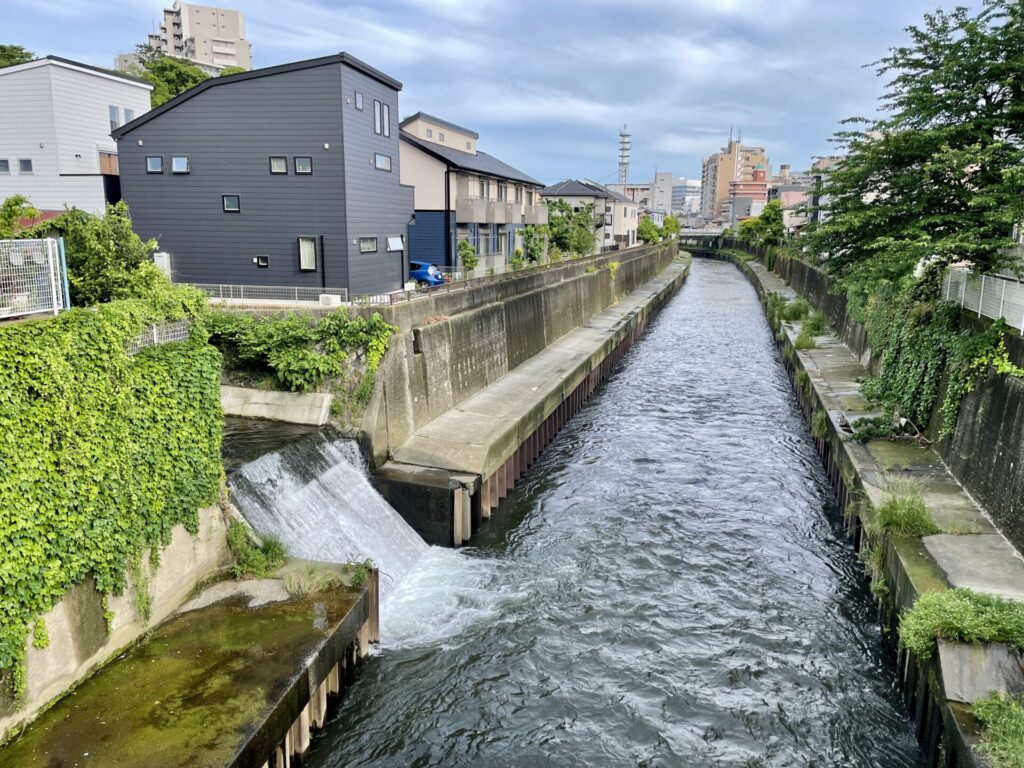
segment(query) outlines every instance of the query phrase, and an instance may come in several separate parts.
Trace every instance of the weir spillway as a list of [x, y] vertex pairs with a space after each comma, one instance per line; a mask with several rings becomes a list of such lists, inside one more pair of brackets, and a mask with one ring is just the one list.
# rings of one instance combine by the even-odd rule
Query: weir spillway
[[374, 657], [323, 735], [314, 740], [308, 766], [498, 765], [679, 766], [736, 765], [915, 766], [920, 755], [857, 556], [846, 542], [842, 518], [752, 287], [731, 264], [697, 261], [678, 295], [650, 320], [645, 336], [627, 350], [501, 503], [462, 551], [429, 549], [382, 604], [382, 653]]

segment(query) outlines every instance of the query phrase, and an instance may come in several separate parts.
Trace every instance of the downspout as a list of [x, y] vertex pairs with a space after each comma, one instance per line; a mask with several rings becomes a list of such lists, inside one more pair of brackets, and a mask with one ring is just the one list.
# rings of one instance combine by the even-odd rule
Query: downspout
[[450, 166], [446, 166], [445, 179], [445, 247], [446, 251], [445, 260], [445, 266], [455, 267], [452, 250], [451, 235], [450, 184], [450, 178], [451, 170]]
[[326, 274], [326, 265], [327, 263], [324, 245], [324, 236], [320, 234], [319, 239], [320, 243], [321, 281], [321, 287], [325, 289], [327, 287]]

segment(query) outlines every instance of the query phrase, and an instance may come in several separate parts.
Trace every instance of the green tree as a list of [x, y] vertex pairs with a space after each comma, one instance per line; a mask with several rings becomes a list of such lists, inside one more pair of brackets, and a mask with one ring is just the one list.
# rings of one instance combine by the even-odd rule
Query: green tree
[[476, 249], [468, 239], [458, 239], [456, 249], [459, 260], [463, 266], [467, 271], [471, 271], [475, 269], [479, 262], [479, 258]]
[[759, 244], [760, 239], [761, 225], [758, 217], [753, 217], [739, 222], [737, 230], [737, 235], [740, 240], [746, 243], [753, 245]]
[[578, 256], [583, 256], [592, 253], [595, 247], [595, 208], [593, 204], [584, 205], [575, 210], [566, 200], [556, 199], [548, 203], [549, 216], [548, 231], [551, 245], [560, 250]]
[[35, 56], [33, 52], [27, 50], [22, 46], [10, 44], [0, 44], [0, 68], [17, 65], [33, 60]]
[[228, 66], [221, 70], [218, 76], [221, 77], [230, 75], [239, 74], [248, 71], [245, 68], [237, 66]]
[[979, 271], [988, 271], [1005, 264], [1014, 226], [1024, 218], [1024, 70], [1019, 53], [1024, 49], [1024, 6], [1017, 0], [985, 0], [982, 10], [975, 14], [964, 8], [927, 14], [922, 25], [909, 27], [910, 43], [893, 49], [877, 63], [879, 75], [890, 78], [881, 102], [883, 116], [877, 120], [851, 119], [834, 140], [847, 153], [843, 161], [828, 171], [822, 186], [828, 218], [809, 232], [809, 244], [858, 305], [864, 296], [904, 282], [923, 258], [942, 264], [969, 258]]
[[650, 217], [645, 217], [638, 223], [637, 234], [638, 239], [647, 244], [657, 243], [661, 237], [661, 230]]
[[151, 95], [151, 106], [157, 107], [209, 78], [207, 74], [196, 65], [186, 60], [169, 57], [147, 45], [141, 45], [136, 48], [141, 62], [141, 68], [135, 72], [138, 76], [152, 84], [154, 88]]
[[758, 218], [759, 228], [760, 244], [770, 246], [780, 245], [784, 239], [783, 211], [781, 201], [777, 200], [768, 201]]
[[40, 211], [29, 202], [28, 198], [22, 195], [13, 195], [0, 203], [0, 238], [13, 238], [22, 231], [21, 220], [33, 220], [40, 215]]
[[544, 255], [548, 237], [548, 229], [546, 225], [526, 225], [523, 230], [523, 247], [525, 258], [531, 262], [538, 262]]
[[662, 227], [662, 236], [663, 240], [668, 240], [678, 235], [681, 229], [680, 223], [676, 217], [670, 215], [665, 218]]

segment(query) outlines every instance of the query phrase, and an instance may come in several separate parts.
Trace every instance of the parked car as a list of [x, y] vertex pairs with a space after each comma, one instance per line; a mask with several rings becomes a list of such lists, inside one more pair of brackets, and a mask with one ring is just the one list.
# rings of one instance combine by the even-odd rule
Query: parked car
[[445, 282], [445, 276], [437, 267], [427, 262], [410, 260], [410, 279], [415, 280], [419, 287], [443, 285]]

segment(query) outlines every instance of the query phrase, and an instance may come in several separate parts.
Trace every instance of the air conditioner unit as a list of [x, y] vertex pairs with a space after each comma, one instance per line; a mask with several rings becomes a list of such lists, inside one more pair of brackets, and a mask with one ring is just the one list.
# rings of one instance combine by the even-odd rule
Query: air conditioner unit
[[322, 307], [340, 307], [342, 302], [341, 296], [333, 294], [321, 294], [319, 297], [319, 302]]

